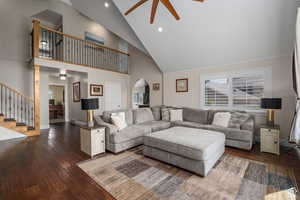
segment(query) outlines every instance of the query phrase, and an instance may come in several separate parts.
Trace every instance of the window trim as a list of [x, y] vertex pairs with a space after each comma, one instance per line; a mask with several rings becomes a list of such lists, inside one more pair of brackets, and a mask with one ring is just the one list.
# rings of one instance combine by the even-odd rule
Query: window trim
[[247, 77], [252, 76], [263, 75], [264, 81], [264, 97], [272, 97], [272, 68], [270, 67], [260, 67], [258, 68], [254, 68], [250, 70], [239, 70], [216, 73], [210, 73], [202, 75], [200, 75], [200, 107], [203, 109], [219, 109], [230, 110], [234, 109], [235, 110], [256, 111], [260, 110], [260, 108], [254, 109], [249, 109], [249, 107], [237, 107], [233, 106], [233, 96], [231, 92], [229, 95], [229, 102], [228, 106], [206, 106], [205, 103], [205, 80], [213, 79], [217, 79], [228, 78], [229, 82], [229, 91], [232, 91], [232, 78], [239, 77]]

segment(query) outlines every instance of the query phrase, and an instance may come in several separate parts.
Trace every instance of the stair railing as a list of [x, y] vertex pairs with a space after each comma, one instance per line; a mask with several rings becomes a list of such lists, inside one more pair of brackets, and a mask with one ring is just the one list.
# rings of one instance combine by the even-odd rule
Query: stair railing
[[99, 69], [107, 70], [122, 73], [128, 74], [128, 66], [129, 54], [116, 49], [111, 48], [101, 45], [98, 43], [92, 42], [70, 35], [54, 30], [50, 28], [37, 23], [39, 33], [38, 48], [38, 58], [39, 58], [57, 61], [65, 63], [89, 67]]
[[14, 89], [2, 83], [0, 83], [0, 114], [4, 115], [5, 119], [11, 120], [15, 120], [18, 123], [24, 124], [28, 126], [29, 127], [34, 127], [34, 100], [31, 98], [26, 96]]

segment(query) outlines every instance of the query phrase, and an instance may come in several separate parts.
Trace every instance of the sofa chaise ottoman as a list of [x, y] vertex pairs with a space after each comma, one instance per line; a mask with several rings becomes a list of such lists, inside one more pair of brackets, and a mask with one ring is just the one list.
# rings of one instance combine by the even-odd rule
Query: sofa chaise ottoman
[[184, 127], [173, 127], [168, 129], [148, 134], [144, 136], [144, 146], [143, 153], [144, 155], [179, 167], [193, 172], [202, 176], [206, 176], [210, 170], [215, 164], [223, 154], [225, 150], [225, 135], [219, 132], [201, 129], [190, 128]]

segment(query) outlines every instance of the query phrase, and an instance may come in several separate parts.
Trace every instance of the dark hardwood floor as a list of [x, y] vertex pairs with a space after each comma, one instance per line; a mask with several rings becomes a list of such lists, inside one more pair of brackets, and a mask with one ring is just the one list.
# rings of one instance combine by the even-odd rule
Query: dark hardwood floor
[[[80, 151], [79, 136], [79, 128], [68, 124], [61, 124], [59, 125], [52, 125], [50, 130], [41, 134], [40, 136], [28, 138], [21, 140], [5, 142], [0, 142], [0, 200], [55, 199], [86, 199], [91, 200], [95, 199], [100, 200], [109, 199], [114, 199], [100, 187], [79, 168], [77, 167], [76, 163], [90, 158]], [[299, 185], [300, 182], [300, 164], [299, 157], [296, 151], [292, 151], [283, 153], [279, 156], [259, 152], [259, 146], [256, 144], [251, 152], [239, 150], [231, 148], [226, 148], [226, 153], [251, 159], [281, 165], [294, 167], [296, 178]]]

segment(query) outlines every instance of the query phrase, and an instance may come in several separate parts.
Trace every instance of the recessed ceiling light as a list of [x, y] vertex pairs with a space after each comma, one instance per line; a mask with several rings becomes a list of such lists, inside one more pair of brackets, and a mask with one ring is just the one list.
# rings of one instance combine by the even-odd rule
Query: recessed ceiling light
[[158, 29], [159, 32], [162, 32], [163, 30], [162, 26], [161, 28], [160, 26]]
[[104, 4], [106, 8], [109, 7], [109, 3], [107, 2], [104, 3]]

